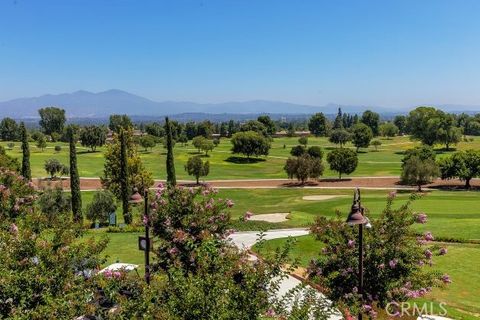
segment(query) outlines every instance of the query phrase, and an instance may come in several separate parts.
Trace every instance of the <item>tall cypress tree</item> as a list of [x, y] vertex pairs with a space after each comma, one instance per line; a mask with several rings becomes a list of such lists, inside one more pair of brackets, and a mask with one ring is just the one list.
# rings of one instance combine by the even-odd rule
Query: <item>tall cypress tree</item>
[[167, 116], [165, 119], [165, 130], [166, 136], [167, 154], [166, 164], [167, 176], [167, 184], [171, 186], [175, 186], [176, 184], [175, 166], [174, 163], [173, 147], [172, 134], [171, 125]]
[[75, 135], [74, 128], [70, 125], [67, 129], [67, 135], [69, 140], [70, 162], [70, 180], [71, 198], [71, 202], [74, 221], [78, 222], [82, 222], [82, 204], [80, 186], [80, 180], [78, 172], [77, 162], [77, 158], [75, 140]]
[[129, 209], [129, 200], [130, 194], [128, 176], [128, 153], [127, 138], [124, 129], [120, 129], [119, 137], [120, 139], [120, 181], [121, 193], [122, 207], [124, 220], [126, 224], [130, 224], [132, 221], [132, 216]]
[[23, 153], [22, 160], [21, 174], [26, 180], [30, 181], [31, 179], [30, 157], [30, 153], [28, 139], [28, 134], [25, 126], [23, 122], [21, 122], [20, 127], [20, 132], [22, 144], [22, 155]]

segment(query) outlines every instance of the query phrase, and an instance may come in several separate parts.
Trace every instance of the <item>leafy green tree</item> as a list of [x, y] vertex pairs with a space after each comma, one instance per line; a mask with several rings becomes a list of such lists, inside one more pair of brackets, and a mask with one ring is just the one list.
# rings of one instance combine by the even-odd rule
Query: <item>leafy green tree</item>
[[173, 149], [174, 143], [173, 145], [172, 128], [172, 127], [167, 116], [165, 119], [166, 142], [167, 152], [166, 166], [167, 172], [167, 183], [171, 186], [175, 186], [176, 184], [176, 179], [174, 159]]
[[352, 137], [352, 136], [347, 130], [343, 129], [336, 129], [334, 130], [333, 130], [329, 138], [330, 143], [339, 144], [342, 149], [347, 142], [351, 141]]
[[352, 142], [353, 144], [356, 148], [357, 154], [360, 148], [366, 148], [368, 147], [373, 136], [372, 130], [366, 125], [362, 123], [361, 123], [354, 125], [352, 128]]
[[456, 144], [460, 141], [462, 134], [461, 129], [456, 127], [455, 116], [441, 112], [439, 115], [439, 125], [437, 129], [437, 137], [436, 142], [444, 144], [447, 150], [449, 150], [451, 144]]
[[51, 179], [55, 179], [57, 175], [57, 174], [61, 174], [67, 172], [65, 165], [64, 165], [57, 159], [52, 158], [45, 161], [44, 168], [46, 172], [50, 175]]
[[44, 133], [53, 137], [52, 134], [56, 133], [57, 134], [61, 134], [63, 130], [66, 121], [65, 110], [55, 107], [47, 107], [38, 110], [41, 119], [39, 123], [42, 128]]
[[342, 179], [342, 174], [350, 174], [354, 172], [358, 164], [358, 157], [356, 152], [350, 149], [343, 148], [339, 148], [331, 151], [327, 156], [327, 161], [332, 171], [337, 171], [339, 175], [339, 179]]
[[308, 127], [311, 133], [318, 137], [319, 136], [326, 136], [328, 132], [328, 123], [326, 118], [323, 113], [316, 113], [309, 119], [308, 123]]
[[110, 115], [109, 120], [109, 129], [115, 133], [119, 133], [121, 129], [128, 130], [132, 128], [133, 128], [133, 124], [129, 116], [125, 115], [127, 114], [122, 115], [114, 114], [115, 115]]
[[202, 149], [202, 146], [206, 138], [202, 136], [197, 136], [192, 139], [192, 144], [198, 151], [200, 153]]
[[6, 154], [6, 152], [3, 146], [0, 146], [0, 168], [7, 169], [17, 172], [20, 170], [20, 164], [19, 164], [17, 159], [10, 156]]
[[54, 148], [55, 152], [58, 153], [62, 150], [62, 147], [60, 145], [56, 145]]
[[152, 149], [155, 147], [156, 143], [154, 136], [146, 135], [140, 138], [140, 144], [144, 149], [146, 152], [148, 148]]
[[103, 146], [106, 142], [107, 134], [107, 130], [102, 126], [97, 126], [91, 125], [93, 126], [88, 126], [83, 128], [80, 132], [80, 137], [81, 145], [90, 148], [91, 152], [95, 152], [97, 147]]
[[240, 131], [246, 132], [249, 131], [253, 131], [261, 134], [265, 136], [269, 136], [268, 135], [267, 127], [261, 122], [256, 120], [250, 120], [240, 126]]
[[150, 135], [160, 138], [164, 137], [165, 133], [164, 128], [162, 125], [157, 122], [153, 122], [153, 123], [146, 124], [145, 128], [145, 132]]
[[42, 153], [47, 146], [47, 142], [46, 139], [44, 135], [40, 135], [37, 140], [36, 143], [37, 148], [41, 149], [42, 151]]
[[54, 220], [56, 216], [66, 216], [70, 212], [71, 208], [71, 197], [59, 186], [52, 189], [45, 189], [38, 199], [38, 204], [41, 211], [47, 216], [49, 220]]
[[205, 161], [204, 163], [200, 156], [195, 156], [189, 158], [185, 166], [185, 171], [190, 175], [195, 177], [197, 185], [199, 184], [199, 178], [202, 177], [206, 176], [209, 174], [210, 166], [209, 161]]
[[323, 157], [323, 153], [322, 149], [318, 146], [312, 146], [307, 149], [307, 152], [311, 157], [316, 158], [322, 159]]
[[448, 179], [457, 178], [465, 182], [465, 188], [470, 189], [471, 185], [470, 184], [471, 179], [475, 178], [480, 176], [480, 151], [471, 149], [470, 150], [462, 151], [457, 152], [450, 156], [442, 159], [438, 162], [442, 180], [443, 179]]
[[436, 157], [436, 154], [432, 147], [427, 145], [424, 145], [410, 149], [407, 149], [404, 154], [402, 161], [403, 164], [409, 159], [412, 157], [417, 157], [421, 159], [419, 160], [425, 160], [430, 159], [434, 161], [435, 161]]
[[379, 114], [374, 112], [370, 110], [366, 110], [362, 115], [361, 119], [360, 121], [370, 127], [374, 136], [378, 136], [379, 134], [379, 126], [380, 118]]
[[394, 118], [393, 122], [396, 127], [397, 125], [398, 131], [399, 129], [399, 134], [404, 134], [408, 133], [407, 122], [407, 117], [403, 115], [398, 115]]
[[236, 133], [232, 136], [231, 142], [233, 146], [231, 151], [234, 153], [240, 153], [246, 155], [248, 159], [252, 156], [268, 155], [271, 146], [270, 141], [261, 134], [257, 132], [251, 131], [244, 132], [240, 132]]
[[324, 167], [322, 163], [321, 158], [314, 158], [308, 154], [304, 154], [297, 157], [291, 157], [287, 159], [284, 168], [289, 178], [291, 179], [295, 178], [303, 184], [309, 179], [319, 178], [324, 172]]
[[3, 119], [2, 120], [0, 124], [0, 136], [3, 141], [15, 141], [18, 139], [19, 135], [19, 129], [17, 124], [15, 120], [7, 117]]
[[101, 191], [95, 193], [92, 200], [88, 205], [86, 209], [86, 216], [91, 222], [99, 221], [99, 223], [104, 225], [108, 223], [110, 214], [116, 211], [117, 207], [114, 194], [107, 190]]
[[74, 221], [78, 222], [82, 222], [82, 204], [80, 182], [80, 178], [78, 170], [77, 161], [76, 142], [75, 131], [72, 126], [67, 126], [67, 135], [69, 139], [69, 149], [70, 155], [69, 154], [70, 167], [70, 180], [71, 200], [71, 204], [73, 215]]
[[32, 180], [31, 179], [30, 156], [29, 144], [28, 139], [28, 133], [23, 122], [21, 122], [20, 127], [20, 133], [22, 144], [22, 158], [21, 175], [28, 181]]
[[308, 137], [304, 136], [303, 136], [299, 138], [298, 141], [300, 145], [307, 146], [308, 144]]
[[343, 117], [341, 108], [338, 108], [338, 112], [336, 117], [334, 121], [333, 127], [334, 131], [336, 129], [343, 129], [344, 127], [343, 121]]
[[390, 122], [387, 122], [379, 126], [379, 128], [380, 134], [385, 137], [391, 138], [395, 137], [398, 133], [399, 132], [399, 128], [394, 124]]
[[297, 157], [302, 155], [306, 153], [306, 148], [302, 145], [298, 145], [293, 147], [292, 148], [290, 152], [291, 155]]
[[187, 134], [183, 133], [179, 136], [178, 141], [183, 145], [181, 146], [185, 146], [188, 142], [188, 138]]
[[415, 109], [410, 112], [407, 119], [407, 123], [408, 131], [410, 132], [412, 139], [421, 141], [423, 143], [430, 146], [434, 145], [438, 139], [437, 140], [437, 135], [439, 123], [439, 115], [440, 111], [432, 107], [427, 107], [423, 106]]
[[101, 178], [102, 184], [105, 188], [112, 192], [117, 198], [122, 201], [122, 207], [127, 218], [123, 217], [127, 223], [131, 217], [129, 212], [128, 203], [133, 188], [141, 190], [153, 184], [153, 180], [150, 173], [146, 170], [139, 155], [137, 150], [134, 145], [133, 140], [133, 133], [131, 129], [129, 130], [120, 130], [120, 134], [114, 133], [112, 143], [108, 144], [105, 154], [104, 172]]
[[276, 132], [276, 126], [273, 120], [267, 115], [262, 115], [257, 118], [257, 121], [261, 123], [265, 126], [267, 134], [270, 136], [274, 135]]
[[404, 162], [402, 166], [402, 170], [401, 179], [402, 183], [410, 185], [416, 185], [418, 188], [418, 192], [422, 191], [422, 185], [430, 183], [440, 175], [438, 166], [434, 160], [430, 158], [423, 159], [418, 156], [412, 156]]
[[383, 144], [382, 143], [380, 140], [374, 140], [370, 143], [374, 146], [376, 152], [377, 150], [378, 152], [378, 147]]

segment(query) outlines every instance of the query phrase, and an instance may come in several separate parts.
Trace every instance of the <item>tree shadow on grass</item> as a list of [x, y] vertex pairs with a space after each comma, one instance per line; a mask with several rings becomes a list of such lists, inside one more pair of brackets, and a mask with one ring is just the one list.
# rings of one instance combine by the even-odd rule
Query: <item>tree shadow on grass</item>
[[91, 154], [100, 153], [102, 152], [98, 150], [94, 151], [88, 150], [83, 150], [81, 151], [77, 151], [77, 154], [81, 155], [82, 154]]
[[195, 151], [190, 151], [192, 152], [187, 152], [187, 154], [192, 155], [199, 155], [203, 154], [203, 152]]
[[230, 157], [224, 160], [224, 161], [237, 164], [249, 164], [261, 162], [265, 162], [266, 161], [265, 159], [257, 158], [248, 158], [244, 157], [230, 156]]

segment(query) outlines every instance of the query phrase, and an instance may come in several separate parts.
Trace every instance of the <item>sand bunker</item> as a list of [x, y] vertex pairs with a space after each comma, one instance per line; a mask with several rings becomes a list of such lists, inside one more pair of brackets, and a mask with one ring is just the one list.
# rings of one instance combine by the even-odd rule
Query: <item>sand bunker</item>
[[302, 198], [303, 200], [312, 201], [317, 201], [328, 200], [340, 197], [344, 197], [344, 195], [313, 195], [309, 196], [305, 196]]
[[288, 221], [287, 217], [290, 213], [272, 213], [268, 214], [264, 214], [252, 215], [249, 219], [249, 220], [254, 221], [264, 221], [274, 223], [278, 223]]

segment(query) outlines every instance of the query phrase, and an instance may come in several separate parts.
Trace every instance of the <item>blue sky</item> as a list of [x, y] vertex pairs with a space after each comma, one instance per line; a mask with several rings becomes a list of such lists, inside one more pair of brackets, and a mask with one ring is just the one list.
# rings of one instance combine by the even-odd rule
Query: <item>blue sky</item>
[[264, 99], [321, 105], [329, 103], [394, 106], [410, 106], [422, 104], [443, 103], [480, 105], [480, 1], [404, 0], [363, 1], [211, 0], [192, 1], [184, 0], [160, 1], [130, 0], [0, 0], [0, 100], [51, 93], [71, 92], [82, 89], [96, 92], [113, 88], [125, 90], [156, 100], [186, 100], [198, 102], [219, 102], [237, 100]]

